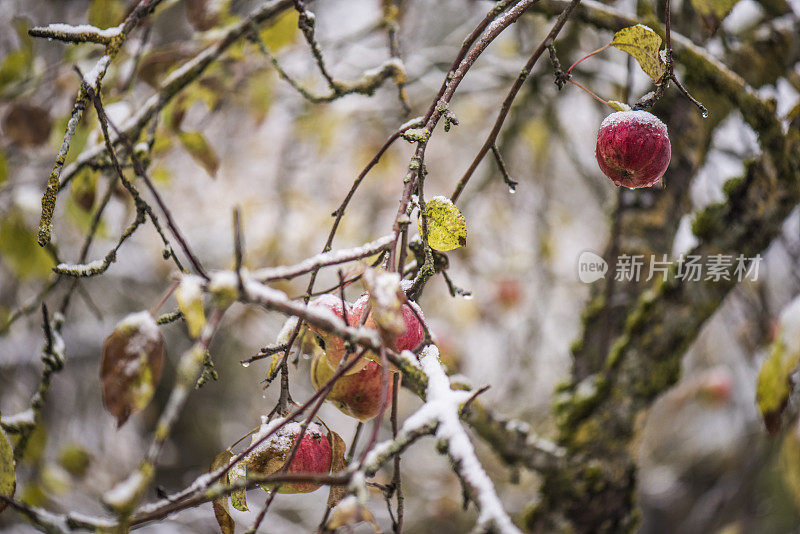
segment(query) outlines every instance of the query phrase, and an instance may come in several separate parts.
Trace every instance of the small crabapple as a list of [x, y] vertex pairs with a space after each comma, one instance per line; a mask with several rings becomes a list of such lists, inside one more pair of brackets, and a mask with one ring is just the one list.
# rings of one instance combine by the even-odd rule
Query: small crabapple
[[[365, 421], [376, 416], [380, 412], [383, 368], [379, 363], [371, 360], [365, 360], [365, 366], [356, 373], [342, 376], [336, 380], [326, 399], [332, 403], [342, 412], [360, 420]], [[314, 357], [311, 368], [311, 377], [313, 386], [318, 390], [331, 379], [336, 369], [321, 355]], [[393, 382], [391, 374], [384, 398], [387, 408], [391, 405]]]
[[670, 162], [671, 148], [666, 125], [654, 115], [641, 109], [636, 111], [619, 111], [611, 114], [604, 119], [598, 132], [596, 148], [596, 159], [603, 173], [617, 185], [627, 187], [632, 189], [651, 186], [657, 183], [665, 173]]
[[[278, 430], [247, 455], [242, 461], [247, 471], [266, 476], [279, 472], [283, 468], [300, 433], [301, 427], [298, 422], [289, 422]], [[304, 473], [327, 474], [331, 470], [333, 454], [331, 444], [320, 426], [315, 423], [310, 423], [303, 435], [294, 457], [286, 470], [287, 473]], [[317, 490], [321, 485], [311, 482], [281, 483], [279, 493], [307, 493]], [[254, 443], [260, 439], [263, 434], [255, 433], [252, 439]]]

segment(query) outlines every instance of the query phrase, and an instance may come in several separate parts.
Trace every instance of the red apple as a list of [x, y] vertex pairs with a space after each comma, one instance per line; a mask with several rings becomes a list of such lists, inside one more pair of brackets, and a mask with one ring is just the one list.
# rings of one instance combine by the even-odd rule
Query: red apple
[[[340, 319], [345, 320], [345, 312], [348, 321], [352, 315], [351, 305], [345, 302], [343, 307], [341, 297], [331, 294], [325, 294], [308, 303], [309, 310], [328, 312], [331, 313]], [[327, 356], [333, 365], [337, 365], [345, 353], [345, 341], [340, 337], [313, 326], [308, 327], [319, 336], [324, 344], [324, 349]]]
[[[424, 316], [420, 307], [414, 301], [407, 304], [403, 304], [401, 309], [405, 328], [403, 333], [397, 336], [392, 344], [391, 348], [398, 352], [405, 350], [413, 350], [423, 341], [425, 336], [423, 327], [417, 316], [424, 320]], [[369, 301], [369, 294], [367, 292], [354, 302], [350, 319], [350, 324], [353, 326], [360, 326], [363, 313]], [[364, 325], [369, 328], [376, 328], [370, 313]]]
[[[289, 422], [262, 443], [248, 455], [244, 458], [243, 463], [248, 472], [253, 472], [262, 475], [270, 475], [280, 471], [288, 459], [292, 448], [298, 437], [301, 429], [300, 424], [296, 422]], [[286, 471], [288, 473], [307, 473], [326, 474], [330, 472], [332, 461], [332, 450], [331, 445], [321, 427], [315, 423], [310, 423], [305, 432], [295, 455]], [[305, 493], [315, 491], [321, 485], [309, 482], [281, 483], [279, 493]], [[252, 437], [253, 443], [262, 437], [259, 432]]]
[[666, 125], [654, 115], [641, 109], [637, 111], [621, 111], [610, 114], [603, 120], [598, 133], [596, 149], [596, 159], [603, 173], [617, 185], [627, 187], [632, 189], [651, 186], [657, 183], [667, 170], [671, 155], [671, 148]]
[[[360, 420], [365, 421], [376, 416], [380, 410], [382, 386], [383, 367], [375, 361], [365, 359], [365, 366], [356, 373], [342, 376], [335, 382], [326, 399], [331, 402], [344, 413]], [[317, 355], [312, 362], [311, 373], [312, 384], [318, 390], [331, 379], [335, 371], [326, 358]], [[388, 385], [384, 399], [388, 410], [391, 405], [393, 380], [390, 372]]]

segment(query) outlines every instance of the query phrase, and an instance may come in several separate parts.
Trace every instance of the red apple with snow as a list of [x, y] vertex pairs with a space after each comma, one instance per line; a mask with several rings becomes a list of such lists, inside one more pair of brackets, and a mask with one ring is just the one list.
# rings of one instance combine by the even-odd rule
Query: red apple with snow
[[[373, 418], [379, 413], [382, 397], [388, 409], [391, 405], [393, 381], [392, 373], [397, 371], [390, 371], [385, 396], [381, 396], [383, 389], [382, 379], [383, 369], [381, 365], [371, 360], [365, 360], [365, 366], [356, 373], [344, 375], [337, 379], [326, 398], [345, 414], [363, 421]], [[324, 356], [319, 355], [314, 358], [311, 368], [311, 381], [317, 391], [334, 376], [335, 369]]]
[[[416, 303], [410, 301], [402, 305], [401, 309], [404, 328], [402, 333], [395, 336], [390, 348], [398, 352], [415, 349], [425, 338], [424, 330], [420, 321], [424, 316], [422, 310]], [[361, 324], [363, 314], [369, 302], [369, 294], [367, 292], [355, 301], [352, 307], [352, 312], [350, 320], [351, 325], [356, 326]], [[371, 312], [363, 325], [369, 328], [376, 328]]]
[[[342, 320], [352, 323], [351, 319], [353, 314], [350, 303], [344, 302], [341, 297], [331, 294], [324, 294], [309, 303], [308, 308], [314, 312], [321, 312], [326, 314], [330, 314]], [[340, 337], [312, 325], [309, 325], [310, 330], [317, 334], [322, 341], [324, 350], [327, 357], [333, 366], [337, 366], [345, 353], [345, 341]], [[350, 370], [354, 372], [358, 371], [363, 365], [357, 364], [355, 368]]]
[[[278, 472], [283, 468], [300, 433], [301, 427], [299, 423], [293, 421], [284, 425], [257, 447], [241, 461], [247, 472], [267, 476]], [[331, 470], [333, 453], [331, 445], [321, 426], [311, 422], [303, 435], [294, 457], [286, 470], [287, 473], [303, 473], [326, 474]], [[281, 483], [279, 493], [307, 493], [317, 490], [321, 485], [311, 482]], [[268, 426], [262, 425], [261, 429], [252, 438], [253, 443], [262, 438]]]
[[671, 155], [671, 148], [666, 125], [654, 115], [641, 109], [636, 111], [619, 111], [611, 114], [602, 121], [598, 134], [596, 149], [596, 159], [603, 173], [617, 185], [627, 187], [632, 189], [651, 186], [657, 183], [667, 170]]

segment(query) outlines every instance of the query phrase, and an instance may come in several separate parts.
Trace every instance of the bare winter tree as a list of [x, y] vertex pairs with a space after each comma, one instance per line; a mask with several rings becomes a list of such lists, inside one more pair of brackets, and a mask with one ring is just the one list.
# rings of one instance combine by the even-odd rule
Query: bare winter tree
[[12, 531], [236, 531], [264, 531], [521, 532], [788, 532], [800, 528], [800, 395], [796, 387], [800, 362], [800, 215], [800, 7], [787, 0], [678, 1], [508, 0], [497, 1], [98, 0], [57, 3], [38, 1], [0, 4], [0, 127], [0, 528]]

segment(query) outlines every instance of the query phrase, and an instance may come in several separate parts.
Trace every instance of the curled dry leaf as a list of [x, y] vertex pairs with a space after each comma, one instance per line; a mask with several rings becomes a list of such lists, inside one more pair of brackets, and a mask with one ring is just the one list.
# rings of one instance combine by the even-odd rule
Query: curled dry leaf
[[[332, 452], [331, 473], [335, 474], [347, 468], [346, 453], [346, 444], [339, 434], [329, 429], [327, 438], [331, 445]], [[343, 499], [347, 492], [347, 487], [343, 486], [331, 485], [327, 504], [328, 508], [332, 508], [337, 505]]]
[[129, 315], [122, 320], [104, 342], [100, 376], [104, 407], [117, 418], [118, 427], [122, 426], [131, 414], [140, 411], [150, 402], [160, 378], [165, 355], [164, 340], [153, 317], [146, 311]]
[[[213, 500], [212, 505], [215, 517], [222, 533], [223, 534], [234, 534], [235, 522], [230, 514], [228, 506], [227, 497], [222, 497]], [[229, 449], [218, 454], [214, 459], [211, 466], [211, 471], [214, 471], [222, 467], [227, 466], [232, 458], [232, 451]], [[223, 477], [225, 484], [229, 482], [228, 475], [230, 471]]]
[[366, 522], [370, 524], [374, 533], [380, 533], [381, 531], [369, 509], [362, 505], [355, 496], [351, 495], [343, 499], [332, 511], [329, 519], [325, 527], [331, 531], [347, 526], [352, 527], [359, 523]]

